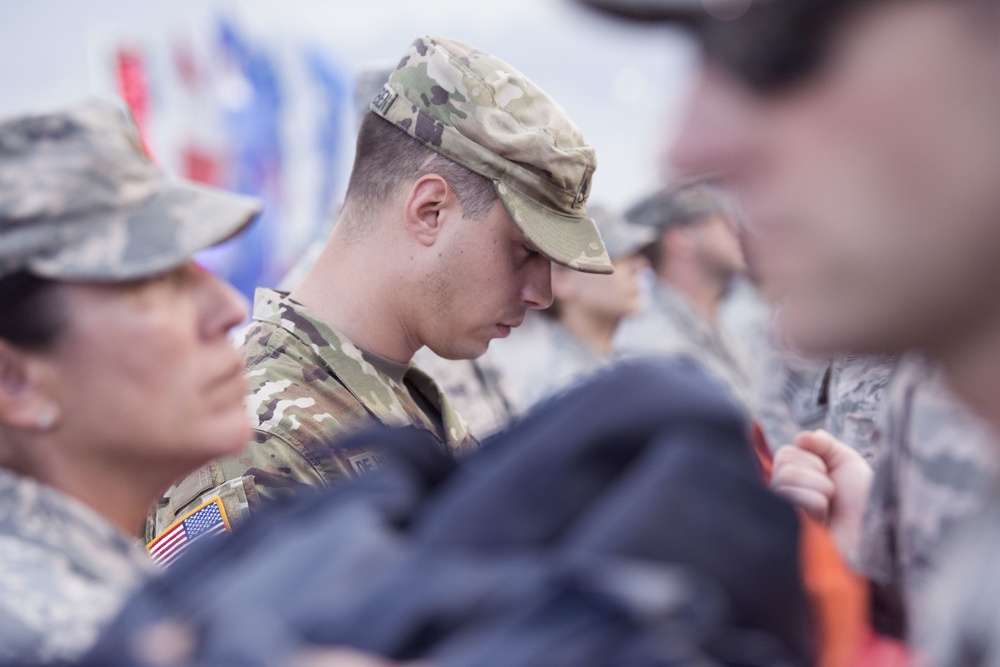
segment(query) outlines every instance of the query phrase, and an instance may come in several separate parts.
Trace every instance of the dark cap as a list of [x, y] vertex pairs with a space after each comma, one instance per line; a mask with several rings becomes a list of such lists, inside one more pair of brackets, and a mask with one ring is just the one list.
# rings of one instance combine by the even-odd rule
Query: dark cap
[[754, 3], [767, 4], [772, 0], [578, 0], [582, 4], [607, 13], [639, 21], [679, 21], [709, 17], [722, 20], [731, 20], [741, 17]]
[[719, 187], [703, 182], [680, 182], [656, 191], [639, 200], [628, 209], [625, 216], [628, 221], [636, 225], [642, 225], [662, 230], [693, 225], [716, 216], [733, 217], [733, 205], [727, 193]]
[[23, 116], [0, 122], [0, 277], [23, 269], [42, 277], [78, 280], [113, 281], [149, 276], [182, 265], [197, 251], [230, 238], [251, 221], [260, 210], [260, 203], [254, 199], [168, 178], [143, 152], [132, 117], [111, 101], [95, 100], [76, 107], [52, 113]]

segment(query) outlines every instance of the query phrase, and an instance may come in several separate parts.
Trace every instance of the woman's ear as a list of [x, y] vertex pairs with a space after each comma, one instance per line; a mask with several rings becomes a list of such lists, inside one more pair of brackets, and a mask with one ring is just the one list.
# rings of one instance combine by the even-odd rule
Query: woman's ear
[[411, 187], [404, 205], [404, 223], [409, 235], [423, 245], [430, 246], [434, 244], [439, 236], [446, 216], [442, 215], [457, 201], [450, 187], [444, 178], [436, 174], [428, 174], [419, 178]]
[[39, 380], [41, 376], [40, 359], [0, 339], [0, 422], [16, 428], [46, 431], [53, 427], [59, 416], [58, 406]]

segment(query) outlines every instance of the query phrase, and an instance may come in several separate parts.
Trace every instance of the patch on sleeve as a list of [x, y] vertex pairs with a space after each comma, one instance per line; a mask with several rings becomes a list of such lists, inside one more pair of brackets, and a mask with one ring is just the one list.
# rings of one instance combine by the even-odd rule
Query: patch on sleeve
[[214, 496], [179, 519], [147, 545], [147, 550], [154, 563], [166, 567], [188, 549], [195, 540], [205, 536], [232, 531], [223, 503], [219, 496]]

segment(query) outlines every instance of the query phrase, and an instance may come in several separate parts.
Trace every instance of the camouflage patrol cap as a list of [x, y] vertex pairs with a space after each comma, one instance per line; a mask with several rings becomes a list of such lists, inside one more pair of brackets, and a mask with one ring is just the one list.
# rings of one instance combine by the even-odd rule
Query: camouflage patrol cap
[[234, 235], [255, 217], [261, 207], [257, 200], [167, 178], [145, 155], [130, 115], [112, 101], [94, 100], [70, 109], [51, 113], [16, 117], [0, 123], [0, 277], [22, 270], [44, 277], [71, 280], [116, 281], [152, 275], [181, 265], [197, 251], [216, 244]]
[[505, 208], [523, 234], [550, 260], [575, 270], [594, 273], [612, 273], [613, 268], [597, 228], [585, 210], [596, 161], [594, 152], [562, 108], [525, 76], [501, 60], [456, 41], [425, 36], [413, 42], [369, 109], [436, 151], [492, 181]]

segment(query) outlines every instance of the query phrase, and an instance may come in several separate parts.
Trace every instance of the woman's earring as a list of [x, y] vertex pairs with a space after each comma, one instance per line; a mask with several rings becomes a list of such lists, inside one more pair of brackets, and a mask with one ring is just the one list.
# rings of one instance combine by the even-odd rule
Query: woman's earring
[[55, 422], [55, 415], [53, 411], [47, 411], [38, 417], [36, 424], [37, 428], [42, 431], [47, 431], [52, 428]]

